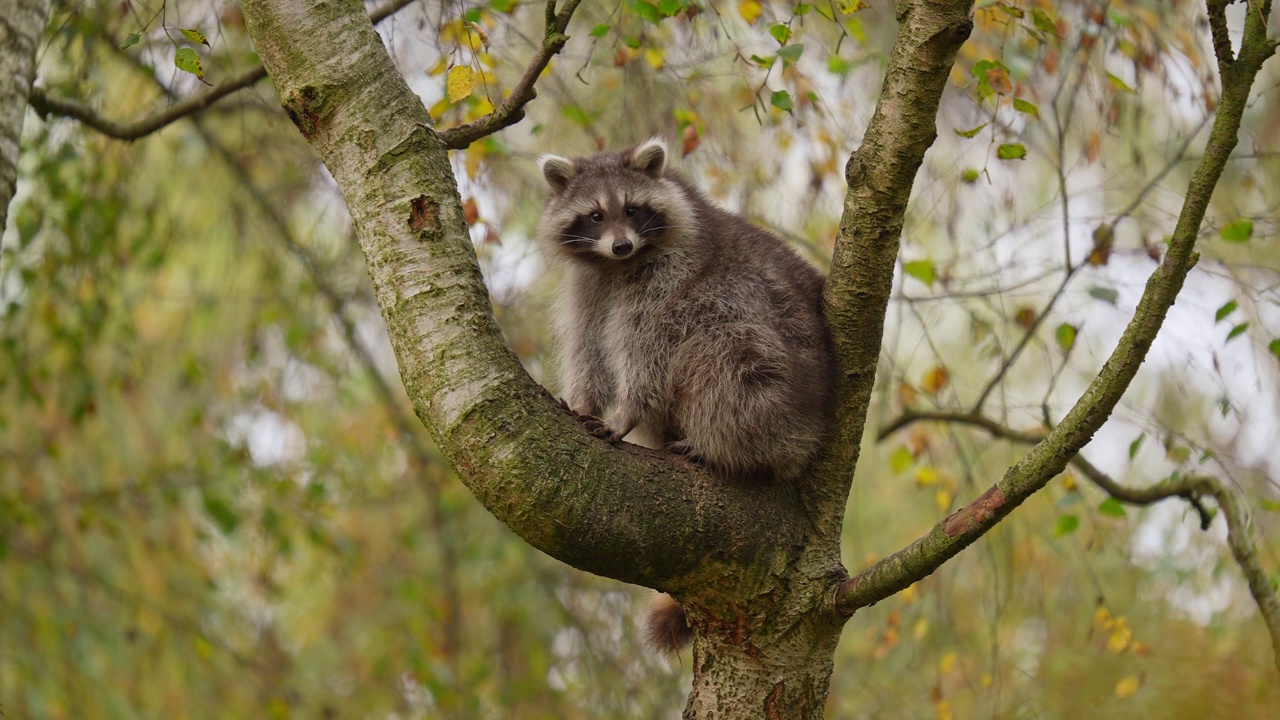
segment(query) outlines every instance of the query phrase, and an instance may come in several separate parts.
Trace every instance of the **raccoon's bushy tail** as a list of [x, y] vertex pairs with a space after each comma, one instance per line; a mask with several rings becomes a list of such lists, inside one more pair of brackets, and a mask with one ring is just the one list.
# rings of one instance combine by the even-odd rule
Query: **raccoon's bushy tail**
[[674, 654], [692, 641], [694, 632], [688, 623], [684, 608], [668, 594], [660, 593], [650, 601], [643, 625], [643, 636], [645, 644], [654, 652], [666, 654]]

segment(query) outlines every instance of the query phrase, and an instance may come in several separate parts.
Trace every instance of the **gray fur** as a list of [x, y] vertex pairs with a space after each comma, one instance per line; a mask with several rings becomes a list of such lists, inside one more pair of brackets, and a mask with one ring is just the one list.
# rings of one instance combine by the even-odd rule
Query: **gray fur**
[[560, 344], [562, 381], [567, 404], [582, 415], [601, 416], [612, 407], [606, 423], [612, 439], [628, 438], [683, 454], [726, 476], [794, 480], [803, 475], [821, 445], [830, 419], [834, 364], [829, 334], [821, 315], [822, 274], [791, 251], [779, 238], [714, 205], [667, 164], [666, 144], [656, 139], [624, 151], [571, 159], [548, 155], [541, 164], [551, 190], [538, 234], [545, 254], [562, 262], [566, 274], [554, 327]]

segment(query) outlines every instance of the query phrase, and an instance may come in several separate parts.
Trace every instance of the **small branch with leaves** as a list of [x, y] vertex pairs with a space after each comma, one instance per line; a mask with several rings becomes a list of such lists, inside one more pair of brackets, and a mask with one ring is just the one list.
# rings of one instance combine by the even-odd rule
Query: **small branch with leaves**
[[535, 83], [553, 57], [562, 50], [569, 38], [565, 32], [581, 0], [570, 0], [557, 12], [555, 0], [547, 0], [544, 38], [538, 50], [531, 59], [528, 67], [508, 97], [492, 112], [474, 121], [438, 132], [447, 148], [455, 150], [465, 148], [474, 142], [501, 130], [523, 119], [525, 106], [536, 97]]

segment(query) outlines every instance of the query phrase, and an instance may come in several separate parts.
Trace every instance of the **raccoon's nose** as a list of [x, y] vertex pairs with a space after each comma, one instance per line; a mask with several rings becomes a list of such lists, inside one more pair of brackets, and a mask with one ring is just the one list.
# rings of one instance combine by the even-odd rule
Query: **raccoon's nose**
[[630, 253], [633, 247], [632, 241], [625, 239], [615, 241], [612, 247], [612, 251], [615, 256], [620, 257], [624, 257]]

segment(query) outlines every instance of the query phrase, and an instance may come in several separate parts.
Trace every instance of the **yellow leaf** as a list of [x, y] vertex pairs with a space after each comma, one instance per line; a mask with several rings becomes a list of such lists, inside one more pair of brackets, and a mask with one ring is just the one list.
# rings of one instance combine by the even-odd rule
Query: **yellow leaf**
[[745, 0], [739, 3], [738, 10], [741, 17], [748, 23], [752, 23], [762, 15], [762, 9], [760, 3], [755, 0]]
[[837, 0], [835, 6], [838, 11], [843, 14], [851, 14], [865, 9], [868, 5], [862, 0]]
[[1132, 643], [1133, 638], [1133, 634], [1127, 623], [1123, 617], [1118, 617], [1116, 621], [1107, 642], [1107, 646], [1110, 651], [1116, 654], [1120, 654], [1126, 651]]
[[916, 583], [914, 583], [901, 592], [901, 596], [907, 604], [914, 604], [918, 598], [919, 593], [918, 588]]
[[446, 97], [450, 103], [455, 103], [470, 96], [475, 84], [475, 72], [468, 66], [455, 66], [448, 71], [446, 82]]
[[918, 486], [923, 487], [933, 485], [938, 483], [940, 476], [936, 469], [929, 467], [923, 467], [916, 471], [916, 481]]
[[937, 720], [953, 720], [953, 715], [948, 701], [943, 700], [939, 700], [935, 706], [937, 714]]
[[665, 66], [665, 61], [663, 49], [659, 47], [647, 48], [644, 52], [644, 59], [656, 70], [660, 70]]
[[921, 389], [928, 394], [936, 396], [949, 383], [949, 372], [944, 366], [938, 365], [926, 373], [921, 383]]
[[939, 510], [945, 513], [950, 509], [952, 501], [952, 494], [947, 488], [939, 488], [935, 494], [935, 500]]
[[988, 672], [984, 672], [980, 677], [980, 683], [983, 687], [988, 688], [993, 684], [993, 676]]
[[923, 639], [927, 633], [929, 628], [929, 624], [928, 620], [924, 618], [920, 618], [913, 624], [913, 637], [917, 640]]
[[1078, 489], [1078, 483], [1073, 474], [1069, 473], [1065, 473], [1063, 477], [1063, 484], [1065, 489], [1070, 492]]
[[955, 666], [957, 659], [957, 654], [953, 651], [945, 654], [941, 659], [939, 665], [940, 674], [944, 675], [950, 672]]
[[1118, 699], [1125, 699], [1135, 694], [1139, 690], [1141, 683], [1139, 677], [1132, 675], [1121, 680], [1115, 687], [1115, 694]]
[[1095, 612], [1094, 617], [1094, 624], [1105, 630], [1110, 630], [1112, 625], [1112, 617], [1108, 609], [1104, 606], [1100, 606]]

